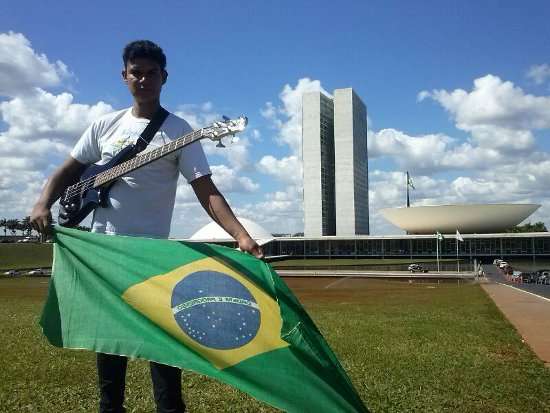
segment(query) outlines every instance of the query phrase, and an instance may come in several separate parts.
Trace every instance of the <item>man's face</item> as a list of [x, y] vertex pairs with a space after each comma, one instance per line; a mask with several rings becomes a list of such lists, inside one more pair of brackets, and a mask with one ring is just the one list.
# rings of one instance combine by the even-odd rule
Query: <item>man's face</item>
[[144, 103], [159, 100], [162, 86], [165, 82], [167, 77], [167, 72], [161, 69], [158, 63], [152, 60], [145, 58], [138, 58], [128, 62], [125, 69], [122, 73], [124, 81], [127, 85], [130, 92], [134, 98], [139, 103]]

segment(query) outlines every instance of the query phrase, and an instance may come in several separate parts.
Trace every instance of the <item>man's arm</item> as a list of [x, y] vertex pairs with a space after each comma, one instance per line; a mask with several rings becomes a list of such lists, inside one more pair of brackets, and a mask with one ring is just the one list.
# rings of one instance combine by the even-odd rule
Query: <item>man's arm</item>
[[46, 183], [38, 200], [34, 206], [31, 214], [31, 218], [30, 222], [33, 229], [41, 233], [48, 233], [50, 228], [51, 220], [51, 207], [56, 200], [60, 197], [64, 189], [75, 182], [79, 178], [86, 166], [69, 156], [64, 162], [51, 176]]
[[210, 176], [203, 176], [192, 181], [191, 185], [199, 201], [205, 210], [213, 220], [217, 223], [237, 241], [241, 250], [250, 253], [258, 258], [263, 258], [263, 252], [261, 248], [250, 236], [246, 230], [237, 219], [223, 196], [212, 181]]

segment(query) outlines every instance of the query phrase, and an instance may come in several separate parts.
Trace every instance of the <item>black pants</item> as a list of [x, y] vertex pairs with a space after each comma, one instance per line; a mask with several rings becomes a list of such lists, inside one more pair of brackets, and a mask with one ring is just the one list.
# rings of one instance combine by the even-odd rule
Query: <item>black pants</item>
[[[99, 413], [125, 413], [123, 405], [124, 401], [125, 381], [127, 362], [127, 358], [122, 356], [112, 355], [97, 353], [97, 361], [98, 379], [100, 394], [100, 402]], [[150, 369], [153, 386], [154, 396], [157, 408], [157, 413], [183, 413], [185, 410], [185, 405], [182, 399], [181, 384], [181, 370], [177, 368], [160, 364], [154, 362], [150, 362]]]

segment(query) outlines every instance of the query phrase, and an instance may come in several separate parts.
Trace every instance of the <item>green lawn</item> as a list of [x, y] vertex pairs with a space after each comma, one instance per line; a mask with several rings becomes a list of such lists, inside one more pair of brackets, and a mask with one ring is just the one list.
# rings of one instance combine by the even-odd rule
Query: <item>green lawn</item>
[[[449, 284], [405, 283], [370, 280], [348, 280], [330, 289], [309, 288], [308, 281], [295, 285], [294, 289], [348, 371], [360, 395], [373, 412], [550, 412], [550, 372], [532, 353], [477, 284]], [[92, 352], [59, 349], [49, 346], [42, 336], [37, 323], [48, 280], [43, 278], [0, 279], [0, 364], [3, 370], [0, 385], [0, 412], [88, 412], [97, 411], [94, 359]], [[184, 374], [184, 392], [190, 412], [249, 412], [274, 411], [239, 391], [199, 375], [189, 372]], [[127, 406], [129, 412], [154, 412], [147, 362], [138, 360], [130, 363], [127, 380]]]
[[0, 244], [0, 270], [13, 269], [27, 269], [43, 267], [51, 267], [52, 263], [52, 244], [45, 243], [41, 244], [35, 243], [11, 243], [7, 244]]

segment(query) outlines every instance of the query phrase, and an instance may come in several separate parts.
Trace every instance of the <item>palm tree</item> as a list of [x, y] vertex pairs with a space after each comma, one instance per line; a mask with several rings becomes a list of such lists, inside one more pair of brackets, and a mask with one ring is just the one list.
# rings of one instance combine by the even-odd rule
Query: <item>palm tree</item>
[[10, 219], [8, 220], [7, 221], [7, 227], [9, 231], [10, 229], [11, 234], [14, 235], [16, 234], [16, 230], [20, 228], [19, 227], [20, 223], [18, 219]]
[[0, 227], [3, 227], [4, 229], [4, 237], [6, 236], [7, 228], [7, 220], [4, 218], [0, 220]]
[[23, 232], [26, 232], [26, 236], [30, 236], [32, 231], [32, 227], [30, 223], [30, 216], [27, 216], [21, 220], [21, 225], [20, 227]]

